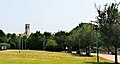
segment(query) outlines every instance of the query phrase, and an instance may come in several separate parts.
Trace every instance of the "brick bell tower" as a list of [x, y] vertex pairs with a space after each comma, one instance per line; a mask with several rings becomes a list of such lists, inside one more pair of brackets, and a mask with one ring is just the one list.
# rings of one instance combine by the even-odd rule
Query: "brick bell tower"
[[30, 34], [30, 24], [25, 24], [25, 33], [23, 33], [27, 36], [31, 35]]

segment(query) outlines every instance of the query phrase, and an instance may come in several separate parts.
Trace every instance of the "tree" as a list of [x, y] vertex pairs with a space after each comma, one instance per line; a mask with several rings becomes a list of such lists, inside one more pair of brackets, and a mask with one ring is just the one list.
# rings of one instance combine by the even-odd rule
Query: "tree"
[[76, 27], [71, 31], [69, 36], [68, 39], [69, 42], [68, 43], [69, 46], [76, 47], [76, 50], [79, 54], [80, 52], [80, 48], [86, 49], [86, 55], [90, 55], [90, 47], [94, 44], [95, 40], [95, 30], [93, 28], [94, 25], [90, 23], [80, 23], [82, 24], [78, 24], [80, 25]]
[[[10, 48], [10, 44], [4, 43], [0, 43], [0, 47], [4, 47], [5, 45], [6, 49], [9, 48]], [[1, 50], [1, 49], [0, 48], [0, 50]]]
[[48, 39], [53, 39], [53, 35], [49, 32], [44, 32], [43, 36], [44, 34], [43, 39], [43, 50], [44, 50], [47, 43]]
[[50, 51], [55, 51], [57, 46], [57, 44], [55, 40], [49, 39], [47, 42], [45, 49], [45, 50]]
[[57, 51], [61, 51], [65, 50], [66, 44], [67, 35], [68, 33], [64, 31], [60, 31], [56, 33], [55, 32], [55, 37], [54, 38], [56, 41], [58, 45], [57, 46]]
[[44, 34], [46, 38], [47, 39], [51, 38], [52, 34], [49, 32], [44, 32]]
[[95, 33], [94, 28], [93, 30], [94, 25], [90, 23], [84, 23], [81, 27], [78, 32], [79, 32], [79, 37], [81, 45], [81, 48], [85, 48], [86, 50], [86, 55], [90, 55], [90, 47], [94, 44], [95, 40]]
[[80, 29], [79, 33], [79, 37], [81, 40], [80, 39], [81, 47], [82, 47], [86, 49], [86, 55], [88, 55], [89, 57], [90, 53], [90, 48], [95, 42], [95, 30], [93, 29], [94, 25], [90, 23], [85, 23], [87, 24], [83, 24], [83, 25]]
[[73, 35], [72, 33], [68, 35], [67, 38], [67, 43], [68, 49], [68, 53], [72, 53], [72, 49], [75, 44], [75, 38], [74, 33]]
[[9, 39], [8, 37], [9, 42], [8, 43], [10, 44], [10, 48], [13, 49], [15, 49], [19, 47], [19, 40], [18, 35], [17, 37], [15, 33], [14, 33], [10, 35], [8, 33]]
[[96, 7], [96, 8], [98, 12], [97, 21], [94, 22], [97, 23], [99, 26], [101, 37], [102, 37], [104, 42], [108, 45], [114, 46], [115, 52], [115, 64], [117, 64], [118, 63], [117, 58], [117, 48], [119, 47], [120, 41], [120, 14], [118, 10], [119, 4], [120, 3], [113, 3], [109, 5], [106, 4], [103, 10], [101, 10], [99, 6], [99, 8]]
[[2, 43], [6, 42], [6, 39], [5, 34], [1, 29], [0, 32], [0, 43]]
[[43, 50], [43, 45], [44, 39], [45, 39], [43, 34], [40, 33], [40, 31], [36, 31], [36, 33], [31, 33], [31, 34], [28, 39], [27, 46], [27, 48], [35, 50]]
[[0, 31], [0, 37], [5, 37], [5, 33], [1, 30]]

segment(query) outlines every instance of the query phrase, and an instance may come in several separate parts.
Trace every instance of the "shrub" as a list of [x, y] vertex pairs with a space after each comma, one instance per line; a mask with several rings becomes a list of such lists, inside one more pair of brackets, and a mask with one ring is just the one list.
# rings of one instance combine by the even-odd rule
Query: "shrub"
[[10, 44], [4, 43], [0, 43], [0, 47], [5, 46], [8, 48], [10, 48]]

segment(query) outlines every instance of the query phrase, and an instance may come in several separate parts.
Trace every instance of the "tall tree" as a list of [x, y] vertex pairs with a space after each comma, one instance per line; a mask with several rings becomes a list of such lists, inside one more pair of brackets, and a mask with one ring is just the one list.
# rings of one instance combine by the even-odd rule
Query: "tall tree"
[[43, 50], [43, 43], [44, 37], [43, 39], [44, 35], [39, 32], [41, 31], [36, 31], [36, 33], [32, 33], [29, 37], [28, 39], [27, 48], [32, 49], [39, 50]]
[[57, 51], [61, 51], [65, 50], [66, 45], [66, 41], [67, 35], [68, 33], [64, 31], [60, 31], [56, 33], [55, 32], [55, 37], [54, 38], [56, 41], [58, 45], [57, 46]]
[[94, 44], [95, 40], [95, 30], [93, 28], [94, 25], [90, 23], [87, 23], [83, 25], [80, 29], [79, 33], [79, 37], [81, 40], [80, 39], [81, 47], [82, 47], [86, 49], [86, 55], [90, 55], [90, 47]]
[[45, 49], [47, 42], [49, 39], [53, 39], [52, 35], [53, 37], [52, 33], [48, 32], [44, 32], [43, 36], [42, 40], [43, 38], [43, 51]]
[[98, 9], [96, 6], [96, 8], [98, 12], [97, 21], [94, 22], [96, 23], [100, 26], [99, 27], [101, 34], [102, 37], [104, 42], [107, 44], [105, 45], [110, 45], [114, 46], [115, 54], [115, 64], [117, 64], [118, 63], [117, 58], [117, 48], [119, 47], [120, 41], [120, 15], [118, 10], [119, 4], [120, 3], [114, 3], [107, 5], [107, 3], [102, 11], [99, 6]]
[[[86, 49], [86, 54], [89, 55], [90, 55], [90, 50], [91, 44], [92, 46], [95, 41], [95, 32], [93, 28], [94, 25], [90, 23], [80, 23], [82, 24], [78, 24], [80, 25], [76, 27], [70, 32], [69, 39], [69, 46], [71, 44], [73, 47], [76, 47], [76, 51], [79, 53], [80, 52], [80, 48]], [[70, 43], [70, 42], [71, 42], [72, 43]]]
[[[19, 47], [18, 46], [19, 41], [18, 36], [17, 37], [15, 33], [13, 33], [12, 35], [11, 33], [11, 37], [10, 35], [8, 39], [9, 39], [10, 48], [14, 49]], [[8, 35], [9, 35], [9, 34], [8, 33]]]
[[0, 31], [0, 43], [5, 43], [6, 41], [5, 33], [1, 30]]

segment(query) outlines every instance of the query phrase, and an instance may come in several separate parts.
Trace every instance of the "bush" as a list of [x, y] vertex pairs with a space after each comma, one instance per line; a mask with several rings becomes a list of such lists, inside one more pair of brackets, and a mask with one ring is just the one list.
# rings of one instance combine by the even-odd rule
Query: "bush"
[[47, 42], [45, 49], [47, 51], [55, 51], [57, 47], [56, 41], [51, 39], [50, 38]]
[[8, 48], [10, 48], [10, 44], [4, 43], [0, 43], [0, 47], [5, 46]]
[[54, 51], [59, 52], [64, 50], [64, 48], [62, 46], [58, 45], [56, 46], [56, 50]]
[[11, 42], [10, 44], [10, 48], [13, 49], [17, 48], [16, 47], [16, 46], [15, 42]]

